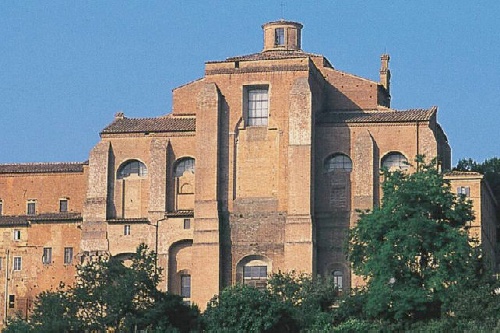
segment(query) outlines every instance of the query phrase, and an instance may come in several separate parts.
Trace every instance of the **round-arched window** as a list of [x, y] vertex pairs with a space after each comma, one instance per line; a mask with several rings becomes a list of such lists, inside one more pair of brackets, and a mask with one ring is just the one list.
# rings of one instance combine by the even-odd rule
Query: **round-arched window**
[[391, 152], [389, 153], [383, 157], [382, 162], [382, 168], [385, 168], [389, 170], [399, 169], [400, 170], [405, 170], [409, 168], [408, 160], [404, 155], [399, 152]]
[[324, 164], [324, 168], [325, 172], [330, 172], [339, 170], [348, 171], [348, 172], [352, 171], [352, 161], [348, 156], [344, 154], [339, 153], [331, 156], [326, 159]]
[[332, 272], [334, 285], [337, 289], [338, 291], [342, 291], [343, 287], [343, 272], [339, 270], [336, 270]]
[[195, 172], [195, 160], [192, 158], [183, 158], [177, 162], [174, 171], [174, 176], [176, 177], [180, 177], [185, 173], [183, 172], [189, 171], [193, 173]]
[[119, 167], [119, 168], [117, 172], [117, 178], [120, 179], [128, 177], [131, 175], [136, 175], [140, 177], [143, 177], [147, 175], [147, 169], [144, 163], [141, 162], [137, 160], [129, 160], [125, 162]]

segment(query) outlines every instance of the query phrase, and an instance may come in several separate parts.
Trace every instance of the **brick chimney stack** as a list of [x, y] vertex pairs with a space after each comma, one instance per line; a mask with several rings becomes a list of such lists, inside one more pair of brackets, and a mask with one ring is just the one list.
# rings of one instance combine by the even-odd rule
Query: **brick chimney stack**
[[389, 68], [389, 62], [390, 58], [389, 54], [383, 54], [381, 57], [380, 81], [380, 83], [386, 90], [389, 95], [390, 93], [390, 78], [391, 76]]

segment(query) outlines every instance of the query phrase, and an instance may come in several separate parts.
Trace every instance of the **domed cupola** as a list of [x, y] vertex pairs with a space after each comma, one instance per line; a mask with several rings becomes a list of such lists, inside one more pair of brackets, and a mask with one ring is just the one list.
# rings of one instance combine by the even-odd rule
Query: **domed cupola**
[[303, 25], [297, 22], [278, 20], [280, 21], [269, 22], [262, 25], [264, 33], [264, 51], [293, 50], [301, 50], [301, 30]]

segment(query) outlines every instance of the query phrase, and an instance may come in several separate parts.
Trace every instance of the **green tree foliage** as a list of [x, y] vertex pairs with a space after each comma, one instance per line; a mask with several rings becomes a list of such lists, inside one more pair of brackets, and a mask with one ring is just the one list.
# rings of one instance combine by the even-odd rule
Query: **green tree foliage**
[[305, 274], [299, 274], [294, 272], [284, 273], [280, 273], [272, 274], [268, 282], [268, 286], [270, 293], [278, 297], [291, 311], [295, 320], [299, 325], [302, 330], [315, 330], [326, 323], [332, 322], [334, 305], [339, 300], [338, 291], [334, 284], [332, 279], [318, 277], [313, 279], [311, 275]]
[[457, 197], [451, 193], [449, 186], [437, 170], [435, 162], [425, 164], [422, 158], [418, 158], [419, 166], [415, 173], [410, 174], [403, 171], [384, 172], [382, 205], [369, 212], [361, 212], [358, 224], [351, 230], [349, 244], [349, 254], [355, 273], [367, 278], [366, 302], [362, 307], [367, 316], [374, 318], [405, 320], [413, 320], [440, 316], [443, 304], [449, 291], [475, 280], [480, 269], [479, 251], [472, 246], [467, 234], [466, 227], [473, 218], [471, 204], [462, 197]]
[[298, 326], [294, 319], [290, 308], [276, 296], [270, 293], [267, 289], [261, 290], [251, 287], [243, 285], [238, 285], [224, 289], [219, 295], [215, 297], [209, 302], [206, 310], [203, 315], [204, 329], [210, 332], [298, 332]]

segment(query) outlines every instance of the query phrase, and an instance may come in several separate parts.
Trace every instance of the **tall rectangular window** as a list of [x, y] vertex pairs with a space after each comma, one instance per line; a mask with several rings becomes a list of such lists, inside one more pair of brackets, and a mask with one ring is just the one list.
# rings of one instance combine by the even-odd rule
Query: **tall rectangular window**
[[189, 275], [181, 275], [181, 296], [184, 298], [190, 298], [191, 296], [191, 276]]
[[48, 247], [47, 248], [43, 248], [43, 255], [42, 260], [43, 264], [51, 264], [52, 262], [52, 248]]
[[284, 28], [277, 28], [275, 31], [275, 44], [276, 46], [280, 46], [285, 45], [285, 37]]
[[71, 247], [65, 247], [64, 250], [64, 264], [71, 264], [73, 259], [73, 248]]
[[28, 200], [27, 205], [27, 213], [28, 215], [32, 215], [36, 214], [36, 201], [34, 200]]
[[17, 229], [14, 229], [13, 234], [13, 239], [16, 240], [16, 241], [21, 239], [21, 230]]
[[22, 257], [17, 256], [19, 257], [13, 257], [13, 270], [16, 271], [20, 271], [22, 268]]
[[15, 308], [15, 295], [9, 295], [9, 308], [11, 309]]
[[131, 233], [131, 226], [129, 225], [124, 225], [124, 235], [130, 235]]
[[0, 217], [3, 213], [3, 202], [4, 201], [0, 200]]
[[68, 199], [60, 199], [59, 202], [59, 211], [62, 212], [67, 212], [68, 210]]
[[187, 218], [189, 219], [184, 219], [184, 229], [190, 229], [191, 219]]
[[262, 86], [260, 87], [251, 87], [247, 89], [247, 126], [267, 126], [268, 122], [268, 90], [267, 86]]

